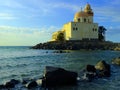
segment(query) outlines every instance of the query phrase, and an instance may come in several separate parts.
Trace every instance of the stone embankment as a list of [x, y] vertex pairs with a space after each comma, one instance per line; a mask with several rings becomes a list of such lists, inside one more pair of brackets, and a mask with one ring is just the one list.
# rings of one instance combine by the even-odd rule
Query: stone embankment
[[102, 42], [98, 41], [61, 41], [63, 42], [53, 41], [55, 42], [51, 42], [41, 43], [36, 45], [30, 48], [35, 49], [41, 49], [56, 50], [79, 50], [83, 49], [90, 50], [119, 50], [120, 46], [120, 43], [115, 43], [106, 41]]

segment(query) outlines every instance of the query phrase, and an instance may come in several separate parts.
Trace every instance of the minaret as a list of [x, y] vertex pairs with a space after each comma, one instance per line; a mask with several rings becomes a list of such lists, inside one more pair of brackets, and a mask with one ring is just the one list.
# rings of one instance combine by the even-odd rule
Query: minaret
[[87, 13], [89, 20], [88, 22], [91, 23], [93, 23], [93, 18], [94, 14], [89, 3], [88, 2], [84, 9], [84, 12]]
[[85, 11], [88, 15], [93, 16], [94, 14], [91, 8], [90, 4], [87, 3], [87, 4], [84, 9], [84, 13]]

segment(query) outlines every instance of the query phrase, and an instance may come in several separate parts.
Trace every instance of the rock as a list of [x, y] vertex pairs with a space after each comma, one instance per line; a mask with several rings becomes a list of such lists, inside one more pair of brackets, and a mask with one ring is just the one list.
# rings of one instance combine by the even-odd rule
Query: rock
[[61, 50], [57, 50], [57, 51], [52, 52], [54, 53], [67, 53], [65, 51]]
[[10, 82], [16, 85], [17, 84], [21, 83], [20, 82], [19, 80], [11, 79], [11, 81]]
[[22, 84], [26, 84], [31, 81], [29, 80], [31, 79], [26, 78], [22, 79]]
[[120, 46], [116, 47], [113, 49], [116, 51], [120, 51]]
[[6, 88], [14, 88], [15, 86], [15, 84], [11, 82], [6, 82], [5, 87]]
[[42, 82], [42, 86], [45, 87], [57, 86], [66, 85], [76, 84], [77, 80], [77, 78], [78, 74], [75, 72], [68, 71], [61, 68], [54, 67], [48, 66], [46, 66], [44, 74], [44, 78]]
[[94, 73], [84, 73], [84, 75], [82, 79], [90, 82], [94, 79], [95, 75]]
[[95, 69], [96, 67], [98, 77], [109, 77], [111, 72], [110, 69], [110, 65], [108, 64], [104, 61], [102, 61], [98, 62], [95, 66]]
[[0, 90], [3, 89], [5, 89], [5, 86], [4, 85], [0, 85]]
[[32, 81], [30, 82], [25, 86], [29, 89], [34, 88], [38, 86], [36, 81]]
[[112, 64], [115, 64], [120, 66], [120, 57], [119, 57], [117, 58], [116, 58], [112, 60]]
[[92, 72], [95, 73], [96, 71], [96, 70], [95, 66], [91, 65], [87, 65], [86, 68], [87, 73], [88, 72]]
[[96, 75], [96, 69], [94, 65], [86, 65], [85, 70], [82, 70], [84, 71], [80, 73], [84, 73], [82, 75], [82, 79], [86, 81], [90, 81], [89, 82], [93, 80]]
[[5, 87], [8, 88], [14, 88], [16, 84], [20, 83], [20, 81], [18, 80], [12, 79], [8, 82], [6, 82]]
[[37, 79], [39, 80], [36, 80], [37, 85], [40, 86], [42, 85], [42, 79]]

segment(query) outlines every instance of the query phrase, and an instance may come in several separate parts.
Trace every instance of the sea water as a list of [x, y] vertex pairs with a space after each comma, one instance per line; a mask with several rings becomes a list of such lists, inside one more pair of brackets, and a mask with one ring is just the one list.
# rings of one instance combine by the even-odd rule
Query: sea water
[[[8, 47], [3, 46], [5, 47], [0, 47], [0, 84], [2, 84], [12, 79], [16, 79], [21, 80], [24, 78], [31, 78], [29, 79], [39, 78], [43, 76], [45, 66], [52, 66], [64, 68], [64, 69], [74, 71], [78, 73], [79, 74], [82, 69], [88, 64], [95, 65], [98, 61], [103, 60], [104, 60], [108, 63], [111, 64], [111, 61], [113, 58], [120, 57], [120, 52], [118, 51], [108, 51], [110, 50], [102, 51], [84, 51], [86, 50], [78, 51], [68, 51], [71, 53], [54, 53], [54, 50], [39, 50], [29, 49], [29, 47], [18, 47], [12, 46]], [[111, 77], [107, 78], [102, 78], [94, 80], [91, 82], [78, 82], [78, 85], [74, 86], [68, 86], [60, 87], [56, 87], [55, 90], [116, 90], [120, 89], [120, 67], [118, 66], [111, 65], [111, 70], [112, 72]]]

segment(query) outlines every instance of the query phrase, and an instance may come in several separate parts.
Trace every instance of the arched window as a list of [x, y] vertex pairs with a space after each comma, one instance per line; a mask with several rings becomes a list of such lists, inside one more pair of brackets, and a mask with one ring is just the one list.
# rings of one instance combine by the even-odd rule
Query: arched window
[[75, 30], [74, 26], [73, 29], [74, 30]]
[[78, 30], [78, 28], [75, 29]]
[[84, 22], [86, 22], [86, 18], [84, 18]]
[[78, 22], [80, 22], [80, 18], [78, 18]]

